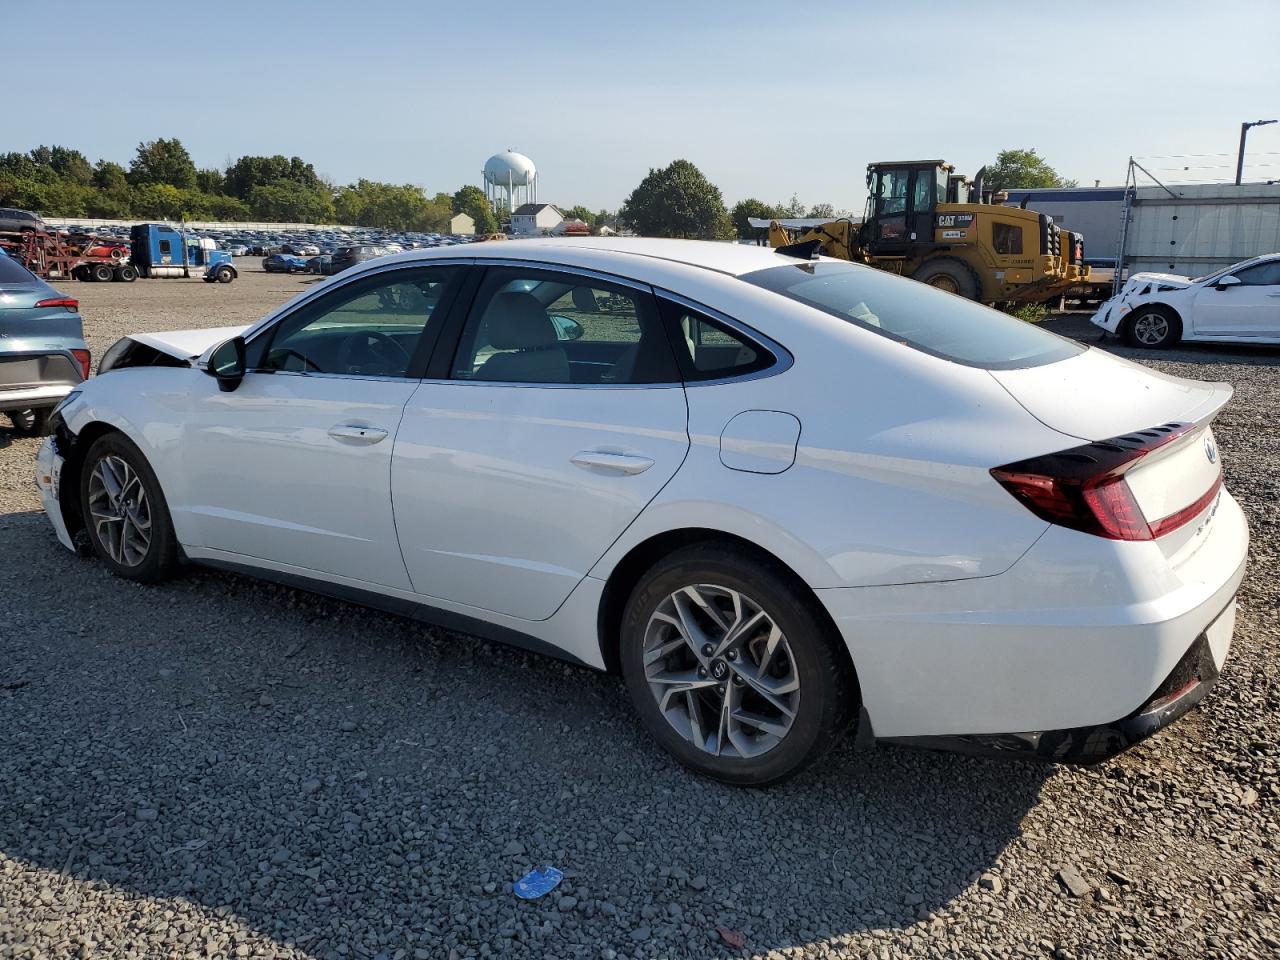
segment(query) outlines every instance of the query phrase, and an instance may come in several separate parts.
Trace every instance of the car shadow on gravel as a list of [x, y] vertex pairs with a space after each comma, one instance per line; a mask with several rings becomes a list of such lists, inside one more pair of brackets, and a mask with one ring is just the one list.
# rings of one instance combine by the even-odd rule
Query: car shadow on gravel
[[[255, 930], [274, 949], [317, 957], [473, 954], [483, 944], [496, 953], [599, 956], [602, 949], [680, 956], [741, 956], [714, 941], [716, 924], [743, 933], [753, 953], [874, 929], [926, 925], [1002, 857], [1053, 768], [885, 748], [863, 754], [847, 741], [804, 777], [770, 790], [735, 789], [699, 779], [670, 761], [640, 730], [618, 679], [349, 605], [231, 575], [197, 571], [172, 583], [146, 588], [112, 578], [97, 565], [59, 550], [37, 512], [4, 516], [6, 550], [0, 553], [0, 608], [17, 612], [0, 644], [0, 844], [5, 857], [44, 872], [56, 899], [17, 908], [35, 923], [55, 906], [102, 889], [154, 901], [137, 925], [169, 908], [196, 924], [191, 952], [217, 942], [224, 914]], [[515, 900], [509, 883], [541, 862], [564, 869], [567, 879], [554, 894], [532, 903]]]

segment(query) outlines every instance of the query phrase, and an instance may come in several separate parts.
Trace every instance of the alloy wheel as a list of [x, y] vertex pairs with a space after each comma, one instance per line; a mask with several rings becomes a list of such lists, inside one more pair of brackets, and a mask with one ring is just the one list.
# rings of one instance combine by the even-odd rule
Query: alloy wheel
[[1134, 322], [1133, 331], [1134, 338], [1144, 344], [1151, 346], [1162, 344], [1169, 334], [1169, 321], [1163, 314], [1152, 312], [1141, 314]]
[[127, 461], [117, 455], [107, 455], [98, 460], [90, 474], [88, 490], [90, 512], [96, 536], [112, 561], [127, 567], [136, 567], [145, 560], [151, 543], [152, 521], [150, 504], [140, 477]]
[[652, 614], [644, 631], [643, 662], [646, 680], [664, 718], [685, 740], [714, 757], [758, 757], [776, 747], [788, 734], [799, 708], [800, 680], [788, 640], [780, 628], [758, 603], [739, 591], [715, 585], [688, 585], [665, 597]]

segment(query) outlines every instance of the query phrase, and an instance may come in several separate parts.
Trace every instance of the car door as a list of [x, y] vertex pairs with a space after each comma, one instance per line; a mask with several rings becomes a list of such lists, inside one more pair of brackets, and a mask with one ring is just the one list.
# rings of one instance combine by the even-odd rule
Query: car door
[[1280, 338], [1280, 259], [1247, 266], [1228, 275], [1240, 282], [1221, 286], [1221, 281], [1212, 285], [1202, 285], [1195, 296], [1193, 308], [1193, 325], [1196, 334], [1204, 336], [1224, 336], [1275, 339]]
[[404, 405], [415, 391], [429, 345], [456, 291], [463, 267], [441, 265], [382, 270], [342, 285], [287, 314], [248, 341], [246, 352], [249, 371], [235, 391], [223, 392], [212, 378], [203, 378], [185, 438], [188, 486], [180, 508], [189, 512], [203, 549], [405, 590], [411, 586], [397, 544], [390, 494], [391, 456]]
[[409, 401], [396, 442], [391, 484], [401, 548], [416, 593], [530, 621], [550, 617], [608, 548], [677, 471], [689, 448], [685, 395], [652, 291], [640, 284], [568, 270], [496, 264], [488, 267], [468, 315], [451, 338], [457, 349], [438, 351], [429, 375]]

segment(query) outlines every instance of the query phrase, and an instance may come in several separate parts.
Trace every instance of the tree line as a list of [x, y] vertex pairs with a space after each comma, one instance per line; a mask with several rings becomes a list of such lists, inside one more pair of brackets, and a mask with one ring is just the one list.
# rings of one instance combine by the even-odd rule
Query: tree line
[[[94, 165], [80, 151], [58, 145], [0, 154], [0, 205], [33, 210], [48, 216], [122, 219], [213, 220], [318, 223], [335, 222], [389, 230], [447, 232], [449, 219], [460, 211], [472, 217], [480, 234], [495, 232], [500, 226], [481, 188], [471, 185], [430, 195], [421, 186], [362, 180], [337, 187], [318, 175], [313, 165], [296, 156], [243, 156], [223, 169], [198, 168], [178, 138], [160, 139], [140, 143], [128, 167], [102, 158]], [[606, 225], [626, 227], [641, 235], [721, 240], [756, 236], [748, 218], [838, 217], [851, 215], [828, 202], [805, 206], [794, 193], [789, 202], [770, 204], [748, 197], [727, 208], [720, 190], [689, 160], [677, 159], [664, 168], [653, 168], [627, 198], [617, 214], [576, 205], [561, 211], [596, 228]], [[994, 189], [1076, 185], [1060, 176], [1033, 149], [1003, 150], [988, 168], [987, 183]]]
[[120, 219], [212, 220], [322, 223], [336, 222], [382, 229], [445, 232], [452, 216], [461, 212], [473, 217], [478, 233], [494, 233], [500, 226], [481, 188], [467, 184], [453, 193], [439, 192], [431, 195], [418, 186], [393, 184], [364, 179], [342, 186], [331, 185], [318, 175], [313, 165], [296, 156], [243, 156], [223, 169], [199, 169], [179, 139], [159, 139], [140, 143], [128, 167], [102, 158], [94, 165], [81, 151], [62, 146], [40, 146], [27, 152], [0, 153], [0, 205], [29, 209], [48, 216]]

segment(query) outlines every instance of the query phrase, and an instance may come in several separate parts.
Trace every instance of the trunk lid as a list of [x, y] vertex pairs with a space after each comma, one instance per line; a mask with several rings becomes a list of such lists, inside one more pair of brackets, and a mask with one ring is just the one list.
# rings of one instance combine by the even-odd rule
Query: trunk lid
[[1171, 376], [1093, 348], [1072, 358], [1036, 368], [990, 372], [993, 377], [1035, 418], [1059, 432], [1113, 449], [1108, 440], [1124, 448], [1140, 445], [1153, 447], [1124, 471], [1124, 479], [1154, 536], [1159, 539], [1167, 533], [1178, 542], [1188, 534], [1173, 535], [1199, 516], [1213, 509], [1221, 482], [1221, 465], [1210, 423], [1234, 392], [1230, 384], [1194, 381]]
[[1085, 440], [1099, 441], [1170, 422], [1198, 423], [1209, 420], [1231, 397], [1233, 390], [1229, 384], [1197, 381], [1167, 375], [1092, 347], [1074, 357], [1038, 367], [988, 371], [1029, 414], [1056, 431]]

